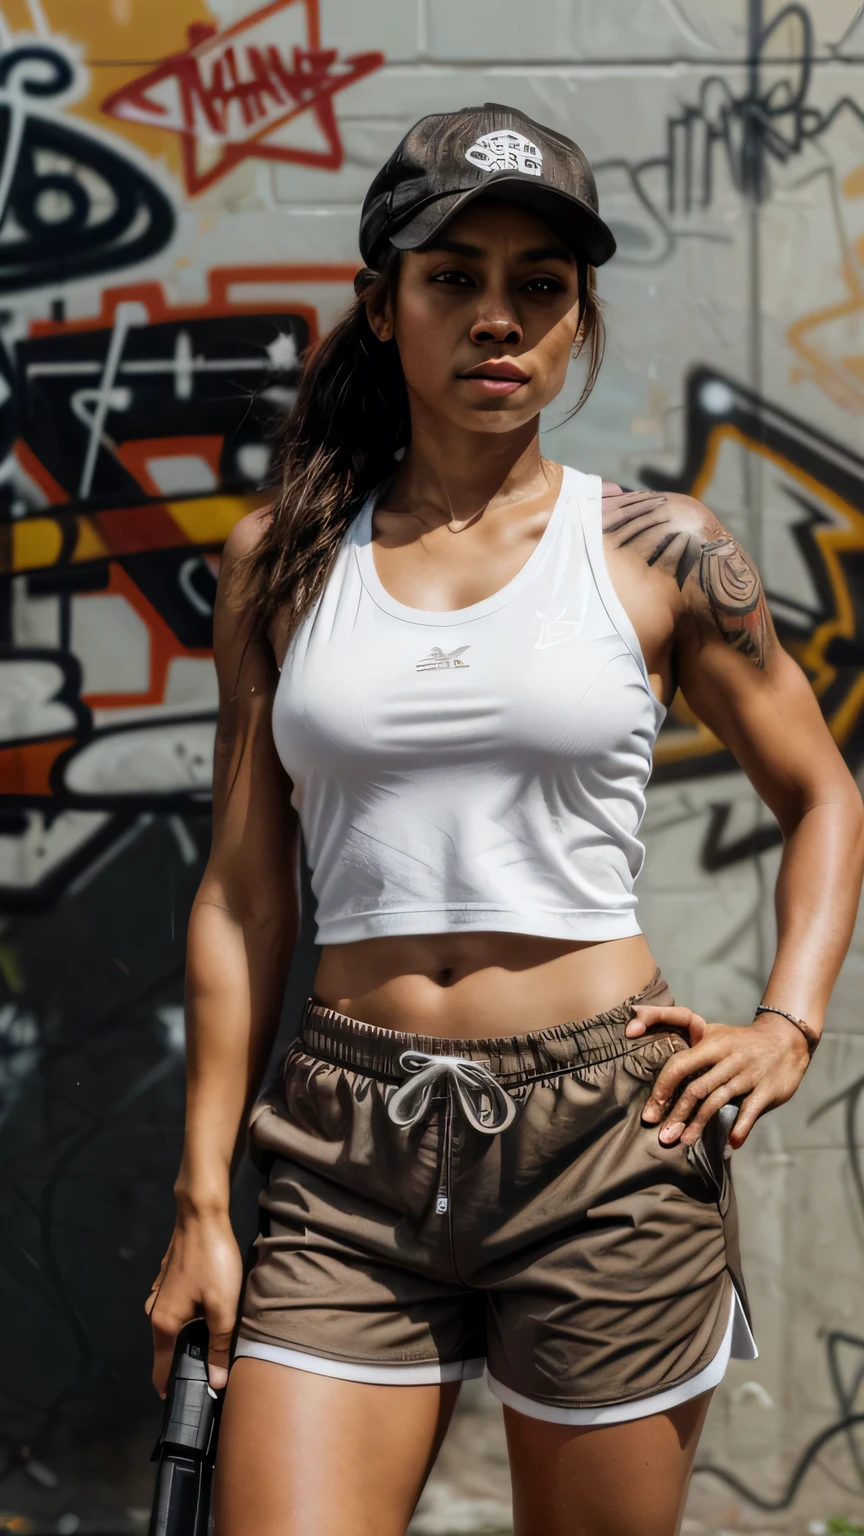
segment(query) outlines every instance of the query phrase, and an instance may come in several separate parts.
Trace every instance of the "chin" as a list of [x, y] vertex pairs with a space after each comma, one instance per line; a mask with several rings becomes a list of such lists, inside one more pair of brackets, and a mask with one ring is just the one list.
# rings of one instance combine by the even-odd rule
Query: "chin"
[[445, 403], [440, 413], [441, 417], [461, 426], [482, 431], [511, 430], [535, 418], [541, 408], [535, 401], [528, 402], [523, 398], [517, 402], [514, 396], [481, 400], [467, 406], [462, 400], [457, 403], [451, 400]]
[[498, 402], [492, 402], [466, 413], [465, 423], [473, 430], [488, 433], [508, 432], [522, 427], [538, 415], [540, 408], [527, 408], [523, 405], [519, 410], [503, 408]]

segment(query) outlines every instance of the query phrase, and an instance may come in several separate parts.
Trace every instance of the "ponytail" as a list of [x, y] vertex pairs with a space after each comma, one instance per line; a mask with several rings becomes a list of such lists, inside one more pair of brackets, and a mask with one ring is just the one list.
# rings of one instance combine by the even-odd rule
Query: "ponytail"
[[370, 492], [393, 473], [395, 453], [410, 442], [408, 397], [395, 340], [379, 343], [368, 324], [367, 309], [382, 309], [388, 297], [394, 305], [401, 253], [391, 248], [379, 271], [345, 315], [306, 354], [296, 400], [277, 433], [274, 446], [279, 478], [263, 534], [254, 547], [236, 559], [232, 574], [252, 612], [249, 638], [266, 632], [277, 612], [285, 617], [284, 649], [323, 589], [332, 560], [349, 525]]

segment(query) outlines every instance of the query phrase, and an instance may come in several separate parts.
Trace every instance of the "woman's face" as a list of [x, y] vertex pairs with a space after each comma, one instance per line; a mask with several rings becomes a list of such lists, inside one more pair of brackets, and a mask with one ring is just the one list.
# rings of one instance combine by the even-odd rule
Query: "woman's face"
[[478, 200], [446, 225], [434, 247], [402, 255], [395, 309], [369, 319], [380, 340], [395, 336], [412, 406], [453, 425], [475, 431], [507, 432], [533, 419], [562, 389], [579, 322], [577, 263], [572, 253], [541, 218], [518, 205]]

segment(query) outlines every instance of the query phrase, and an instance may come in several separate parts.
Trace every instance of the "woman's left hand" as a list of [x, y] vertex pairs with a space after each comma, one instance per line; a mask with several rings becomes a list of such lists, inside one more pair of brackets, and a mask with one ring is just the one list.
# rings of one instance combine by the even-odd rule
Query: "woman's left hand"
[[[689, 1031], [690, 1046], [673, 1054], [658, 1075], [643, 1109], [642, 1119], [652, 1124], [662, 1121], [658, 1137], [665, 1146], [679, 1141], [687, 1146], [697, 1141], [710, 1118], [727, 1102], [743, 1096], [743, 1102], [728, 1139], [735, 1150], [743, 1144], [760, 1114], [789, 1100], [798, 1086], [810, 1061], [807, 1043], [799, 1029], [778, 1015], [763, 1015], [747, 1027], [708, 1022], [685, 1006], [634, 1005], [635, 1017], [627, 1024], [625, 1034], [632, 1039], [653, 1028], [674, 1026]], [[671, 1103], [682, 1080], [693, 1077], [675, 1101]]]

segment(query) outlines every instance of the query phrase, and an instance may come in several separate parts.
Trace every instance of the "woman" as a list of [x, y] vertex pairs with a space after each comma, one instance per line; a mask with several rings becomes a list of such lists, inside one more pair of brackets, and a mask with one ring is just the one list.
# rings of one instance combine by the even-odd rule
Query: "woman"
[[[203, 1312], [211, 1331], [211, 1383], [222, 1386], [239, 1317], [217, 1459], [216, 1536], [402, 1536], [466, 1378], [483, 1369], [504, 1405], [518, 1536], [668, 1536], [678, 1530], [699, 1431], [730, 1354], [754, 1356], [727, 1159], [763, 1112], [790, 1099], [807, 1068], [853, 925], [864, 863], [862, 803], [800, 669], [778, 644], [755, 567], [707, 508], [689, 496], [630, 493], [540, 456], [539, 412], [561, 392], [573, 350], [587, 349], [591, 388], [603, 348], [593, 271], [615, 251], [586, 159], [574, 144], [506, 107], [491, 104], [420, 121], [376, 178], [364, 203], [356, 307], [310, 354], [285, 437], [281, 494], [274, 506], [240, 521], [225, 545], [213, 634], [220, 689], [212, 852], [190, 917], [187, 972], [188, 1110], [174, 1237], [149, 1302], [162, 1392], [178, 1326]], [[654, 739], [676, 689], [732, 751], [781, 825], [785, 842], [777, 889], [778, 948], [759, 1013], [749, 1026], [705, 1020], [672, 999], [636, 919], [633, 883], [644, 853], [638, 835]], [[319, 964], [294, 1045], [252, 1112], [252, 1152], [269, 1173], [256, 1256], [246, 1283], [227, 1212], [230, 1171], [270, 1053], [299, 924], [298, 869], [302, 826], [318, 905]]]

